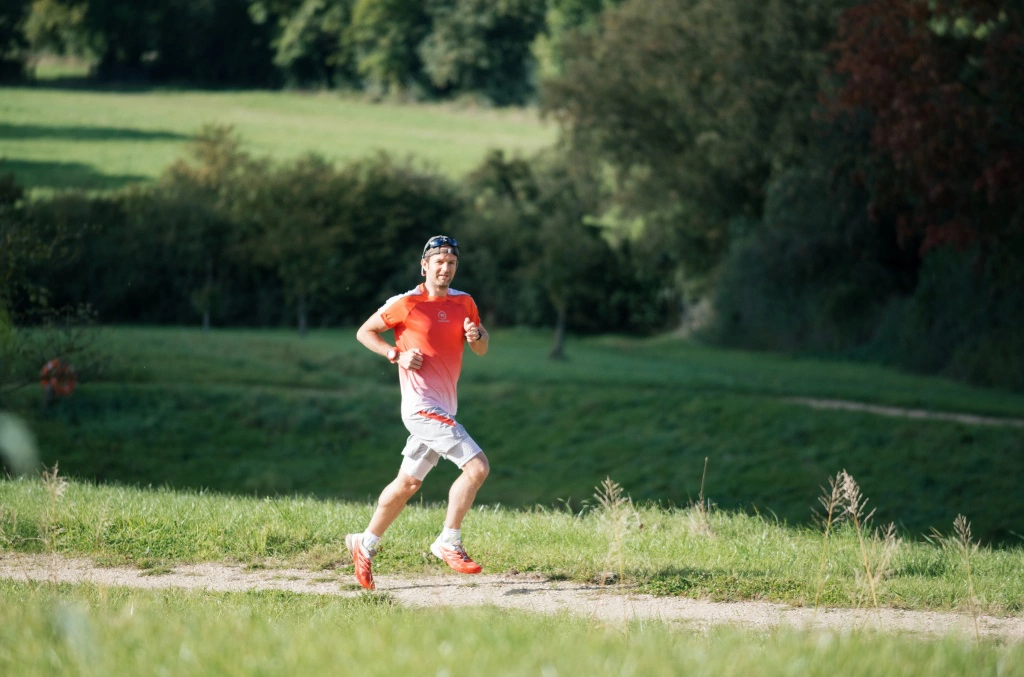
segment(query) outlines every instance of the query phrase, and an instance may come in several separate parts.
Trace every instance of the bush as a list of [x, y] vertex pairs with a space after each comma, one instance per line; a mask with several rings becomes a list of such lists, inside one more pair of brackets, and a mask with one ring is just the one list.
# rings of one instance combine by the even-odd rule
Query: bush
[[1014, 275], [999, 275], [998, 264], [984, 258], [977, 249], [962, 251], [947, 248], [932, 251], [924, 261], [918, 286], [913, 295], [891, 308], [869, 354], [894, 356], [898, 364], [915, 370], [941, 374], [980, 385], [1024, 391], [1024, 302], [1019, 293], [1023, 280], [1014, 281]]
[[716, 325], [709, 331], [714, 340], [729, 345], [778, 350], [846, 353], [869, 340], [888, 300], [912, 288], [916, 255], [899, 248], [892, 224], [868, 219], [864, 192], [852, 184], [832, 184], [824, 171], [797, 169], [787, 171], [769, 185], [763, 222], [751, 233], [735, 238], [716, 289]]
[[360, 322], [390, 295], [408, 289], [418, 282], [417, 262], [423, 241], [446, 228], [461, 203], [453, 185], [439, 174], [383, 155], [357, 161], [339, 168], [314, 155], [276, 167], [228, 150], [235, 141], [230, 134], [211, 134], [197, 146], [196, 164], [175, 163], [157, 185], [97, 196], [77, 191], [42, 199], [18, 207], [24, 230], [40, 233], [66, 233], [80, 241], [80, 253], [73, 261], [50, 252], [22, 273], [27, 288], [49, 290], [55, 308], [91, 303], [101, 322], [190, 324], [197, 322], [251, 326], [292, 324], [297, 312], [312, 325]]
[[715, 296], [716, 318], [707, 336], [716, 343], [740, 347], [845, 356], [897, 365], [912, 370], [943, 375], [984, 386], [1024, 390], [1024, 300], [1018, 291], [1024, 286], [1024, 274], [1011, 246], [997, 255], [979, 250], [932, 249], [919, 265], [914, 245], [899, 246], [892, 222], [868, 217], [867, 199], [853, 184], [833, 184], [820, 172], [792, 169], [770, 184], [764, 221], [752, 232], [735, 240], [721, 274]]

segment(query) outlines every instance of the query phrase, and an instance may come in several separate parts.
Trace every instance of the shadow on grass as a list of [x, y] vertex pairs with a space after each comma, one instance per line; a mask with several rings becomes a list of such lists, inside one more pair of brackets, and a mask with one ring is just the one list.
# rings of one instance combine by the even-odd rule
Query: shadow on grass
[[175, 80], [170, 81], [152, 80], [145, 77], [129, 77], [115, 80], [99, 79], [90, 76], [69, 75], [63, 76], [37, 78], [16, 84], [42, 90], [79, 91], [102, 93], [123, 93], [134, 94], [138, 93], [199, 91], [214, 92], [243, 92], [248, 91], [259, 92], [280, 89], [272, 85], [246, 84], [239, 83], [221, 84]]
[[7, 139], [27, 140], [32, 139], [49, 139], [69, 141], [172, 141], [187, 140], [188, 136], [178, 133], [162, 131], [148, 131], [133, 129], [110, 127], [62, 126], [42, 125], [27, 125], [0, 123], [0, 140]]
[[0, 173], [13, 173], [19, 184], [30, 189], [44, 189], [63, 190], [68, 189], [109, 190], [121, 188], [130, 184], [150, 181], [151, 177], [140, 175], [106, 175], [97, 171], [94, 166], [77, 162], [50, 162], [19, 160], [2, 160], [0, 164]]

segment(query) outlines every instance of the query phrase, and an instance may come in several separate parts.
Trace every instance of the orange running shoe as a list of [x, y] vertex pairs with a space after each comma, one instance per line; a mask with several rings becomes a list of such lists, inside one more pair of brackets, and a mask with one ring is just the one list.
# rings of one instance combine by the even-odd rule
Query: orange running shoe
[[366, 555], [361, 543], [362, 534], [348, 534], [345, 539], [346, 545], [352, 557], [354, 567], [355, 577], [358, 583], [364, 588], [368, 590], [376, 590], [371, 567], [371, 561], [376, 552], [371, 550], [369, 556]]
[[444, 561], [454, 570], [460, 573], [467, 574], [477, 574], [482, 571], [482, 567], [471, 559], [460, 542], [453, 543], [449, 543], [438, 540], [431, 544], [430, 549], [433, 554]]

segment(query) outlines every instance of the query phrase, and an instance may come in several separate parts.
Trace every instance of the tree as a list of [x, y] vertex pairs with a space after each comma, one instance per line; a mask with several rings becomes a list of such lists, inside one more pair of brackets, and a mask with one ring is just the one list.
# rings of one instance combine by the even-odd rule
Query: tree
[[342, 323], [351, 323], [368, 313], [367, 301], [378, 303], [392, 293], [395, 284], [406, 284], [419, 253], [419, 244], [432, 234], [441, 230], [459, 207], [453, 188], [441, 177], [392, 160], [384, 154], [347, 164], [339, 169], [313, 153], [267, 172], [264, 176], [247, 182], [248, 188], [236, 207], [242, 235], [237, 250], [252, 263], [275, 271], [295, 305], [300, 333], [306, 333], [310, 311], [318, 304]]
[[160, 224], [156, 234], [168, 250], [174, 252], [174, 265], [182, 270], [184, 286], [190, 289], [192, 304], [201, 315], [203, 330], [209, 330], [214, 307], [221, 290], [223, 269], [227, 266], [237, 232], [240, 196], [266, 172], [266, 163], [255, 159], [242, 148], [242, 141], [231, 126], [206, 125], [197, 132], [189, 147], [192, 162], [177, 160], [166, 169], [155, 189], [145, 191], [126, 211], [137, 221]]
[[[589, 222], [601, 209], [603, 196], [600, 182], [587, 163], [575, 163], [571, 157], [554, 151], [527, 160], [516, 158], [506, 159], [500, 151], [494, 151], [468, 179], [467, 190], [471, 197], [466, 226], [475, 248], [483, 251], [467, 271], [484, 316], [513, 323], [538, 323], [549, 320], [555, 327], [550, 358], [565, 358], [564, 340], [567, 329], [575, 324], [609, 330], [609, 302], [616, 290], [625, 286], [620, 270], [630, 271], [630, 264], [613, 265], [613, 253], [599, 228]], [[551, 313], [538, 313], [537, 302], [545, 302]]]
[[47, 52], [64, 55], [87, 56], [91, 55], [91, 48], [84, 26], [84, 21], [87, 5], [83, 3], [69, 4], [60, 0], [34, 0], [25, 23], [24, 34], [31, 50], [36, 53]]
[[538, 62], [538, 73], [541, 78], [552, 77], [561, 74], [564, 61], [562, 51], [564, 39], [576, 29], [592, 27], [604, 10], [621, 4], [623, 0], [548, 0], [543, 31], [537, 37], [532, 47], [533, 54]]
[[615, 168], [618, 200], [625, 214], [640, 215], [670, 245], [687, 277], [710, 276], [728, 249], [732, 222], [757, 220], [763, 208], [765, 185], [775, 172], [799, 159], [808, 146], [807, 127], [816, 102], [819, 77], [828, 60], [824, 48], [834, 35], [837, 13], [850, 1], [714, 0], [628, 0], [619, 7], [603, 10], [595, 27], [579, 29], [563, 43], [563, 74], [542, 84], [543, 109], [560, 122], [570, 145]]
[[443, 92], [481, 92], [498, 105], [522, 104], [534, 90], [530, 79], [532, 67], [531, 43], [544, 25], [544, 3], [533, 0], [428, 0], [426, 4], [430, 16], [432, 29], [419, 48], [424, 70], [433, 85]]
[[346, 33], [350, 24], [355, 0], [302, 0], [297, 6], [290, 9], [279, 18], [280, 29], [273, 41], [275, 66], [281, 69], [290, 83], [329, 86], [345, 84], [352, 85], [357, 84], [355, 55], [346, 37]]
[[33, 36], [44, 44], [56, 46], [86, 45], [97, 56], [96, 77], [109, 80], [143, 79], [168, 80], [187, 80], [212, 84], [272, 84], [273, 78], [268, 27], [255, 20], [250, 10], [251, 0], [165, 0], [161, 2], [137, 2], [130, 0], [40, 0], [32, 26]]
[[62, 265], [77, 258], [82, 234], [79, 225], [53, 219], [36, 219], [28, 208], [25, 189], [16, 182], [12, 173], [0, 174], [0, 309], [4, 310], [17, 321], [36, 312], [50, 307], [51, 291], [39, 282], [35, 273], [39, 268]]
[[260, 177], [249, 177], [251, 191], [243, 203], [243, 235], [239, 246], [253, 263], [273, 269], [284, 285], [286, 292], [295, 302], [298, 331], [303, 337], [307, 333], [310, 304], [327, 279], [331, 268], [340, 265], [338, 244], [343, 224], [337, 212], [337, 197], [348, 188], [340, 178], [332, 165], [316, 154], [307, 154], [292, 163], [276, 169]]
[[386, 91], [401, 92], [420, 82], [422, 73], [422, 65], [418, 50], [420, 44], [430, 30], [429, 18], [423, 0], [356, 0], [347, 39], [352, 44], [356, 54], [358, 72], [371, 83]]
[[873, 154], [882, 171], [875, 185], [878, 193], [876, 205], [898, 209], [904, 236], [922, 235], [922, 252], [948, 243], [963, 247], [976, 242], [990, 255], [1020, 257], [1024, 227], [1024, 8], [1015, 3], [993, 3], [976, 0], [871, 0], [848, 10], [842, 17], [834, 69], [841, 81], [830, 103], [833, 114], [852, 117], [865, 112], [870, 115]]
[[0, 81], [10, 81], [22, 79], [25, 62], [27, 42], [24, 33], [24, 24], [29, 14], [31, 4], [31, 0], [3, 0], [0, 4]]
[[544, 290], [556, 314], [554, 339], [549, 358], [565, 359], [564, 339], [569, 312], [578, 304], [585, 306], [574, 310], [589, 312], [587, 297], [604, 296], [613, 291], [604, 287], [609, 284], [613, 267], [611, 252], [598, 227], [588, 223], [588, 218], [600, 212], [602, 195], [599, 179], [592, 174], [585, 163], [571, 163], [567, 155], [554, 154], [540, 158], [537, 164], [537, 183], [540, 188], [537, 203], [539, 220], [537, 252], [528, 262], [526, 270], [528, 278]]

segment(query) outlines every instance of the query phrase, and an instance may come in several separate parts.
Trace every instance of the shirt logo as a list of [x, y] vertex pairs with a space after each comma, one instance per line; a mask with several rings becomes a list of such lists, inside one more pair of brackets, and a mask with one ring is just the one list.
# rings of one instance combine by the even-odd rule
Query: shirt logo
[[438, 312], [438, 317], [441, 322], [447, 322], [447, 315], [445, 311], [441, 310], [439, 311]]

